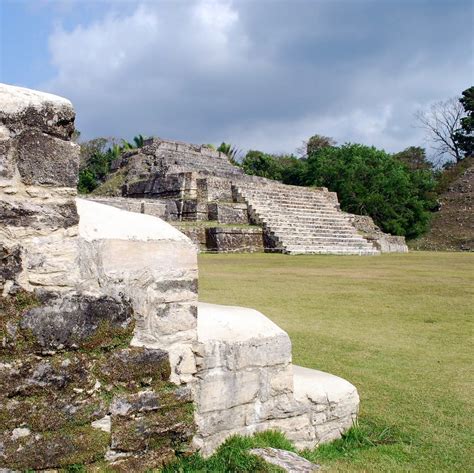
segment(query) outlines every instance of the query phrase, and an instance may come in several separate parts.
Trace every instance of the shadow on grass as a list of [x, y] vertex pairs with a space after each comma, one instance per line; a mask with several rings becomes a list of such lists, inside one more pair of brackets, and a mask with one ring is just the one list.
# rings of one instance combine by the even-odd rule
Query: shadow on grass
[[[411, 444], [410, 438], [392, 427], [379, 425], [375, 423], [365, 421], [356, 424], [341, 438], [330, 443], [321, 445], [313, 450], [298, 451], [282, 433], [274, 431], [269, 431], [256, 434], [250, 437], [233, 436], [226, 440], [211, 457], [204, 459], [198, 454], [182, 457], [162, 470], [165, 473], [224, 473], [233, 472], [237, 473], [264, 472], [279, 472], [284, 471], [268, 464], [259, 458], [248, 453], [249, 449], [256, 448], [271, 447], [295, 452], [315, 463], [329, 464], [337, 460], [348, 459], [363, 451], [374, 449], [390, 445], [402, 447]], [[393, 452], [395, 457], [399, 456], [401, 448]], [[394, 458], [395, 463], [398, 458]]]

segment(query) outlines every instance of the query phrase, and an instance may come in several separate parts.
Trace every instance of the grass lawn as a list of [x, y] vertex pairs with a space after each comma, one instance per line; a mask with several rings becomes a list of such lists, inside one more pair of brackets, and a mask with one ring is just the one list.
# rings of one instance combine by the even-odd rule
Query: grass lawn
[[252, 307], [261, 311], [289, 333], [293, 344], [293, 363], [330, 372], [347, 379], [358, 387], [361, 398], [360, 427], [368, 436], [367, 441], [341, 444], [336, 448], [321, 449], [308, 456], [333, 471], [474, 471], [473, 454], [473, 369], [474, 254], [413, 252], [408, 254], [372, 257], [332, 256], [290, 256], [274, 254], [234, 255], [200, 255], [199, 260], [200, 282], [200, 301]]

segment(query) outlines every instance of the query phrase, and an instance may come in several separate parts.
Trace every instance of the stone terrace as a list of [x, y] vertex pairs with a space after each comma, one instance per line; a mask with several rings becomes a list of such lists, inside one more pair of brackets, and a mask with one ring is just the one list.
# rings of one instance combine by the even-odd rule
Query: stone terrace
[[328, 192], [325, 188], [315, 189], [292, 186], [275, 183], [263, 185], [249, 184], [243, 182], [235, 184], [235, 191], [238, 196], [247, 202], [251, 218], [256, 222], [262, 224], [267, 235], [273, 242], [275, 250], [291, 254], [347, 254], [370, 255], [379, 254], [378, 250], [362, 236], [358, 232], [345, 215], [340, 210], [336, 194]]
[[[121, 190], [122, 197], [145, 199], [140, 207], [141, 214], [150, 212], [172, 222], [187, 222], [216, 221], [215, 227], [209, 225], [205, 228], [199, 223], [179, 227], [204, 251], [263, 251], [302, 254], [373, 255], [383, 252], [407, 251], [403, 237], [393, 237], [382, 232], [374, 225], [364, 225], [374, 229], [369, 232], [360, 230], [357, 218], [340, 210], [337, 195], [324, 188], [309, 188], [285, 185], [278, 182], [246, 174], [238, 167], [231, 164], [226, 155], [204, 145], [195, 145], [153, 138], [146, 141], [142, 148], [125, 153], [111, 165], [114, 172], [122, 174], [124, 184]], [[253, 228], [223, 228], [217, 224], [236, 225], [253, 225]], [[152, 209], [151, 200], [161, 204], [162, 211], [159, 215]], [[259, 230], [261, 234], [256, 245], [256, 234]], [[125, 208], [132, 210], [129, 205], [124, 203]], [[116, 201], [112, 205], [123, 205]]]

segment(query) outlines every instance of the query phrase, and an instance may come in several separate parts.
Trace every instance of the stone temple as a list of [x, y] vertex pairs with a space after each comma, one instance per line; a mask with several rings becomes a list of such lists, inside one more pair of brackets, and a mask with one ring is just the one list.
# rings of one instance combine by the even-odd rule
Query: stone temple
[[[160, 218], [77, 198], [76, 191], [80, 148], [69, 140], [74, 129], [75, 114], [70, 101], [56, 96], [0, 84], [0, 470], [51, 470], [79, 464], [115, 471], [146, 471], [172, 461], [176, 454], [197, 450], [208, 456], [231, 434], [247, 434], [270, 429], [283, 431], [298, 447], [312, 447], [339, 437], [354, 423], [360, 402], [355, 386], [331, 374], [292, 365], [290, 337], [262, 314], [252, 309], [197, 303], [197, 248], [185, 235]], [[232, 189], [210, 185], [213, 181], [178, 173], [176, 179], [187, 177], [190, 191], [212, 193], [220, 189], [224, 200]], [[128, 192], [146, 196], [153, 183], [128, 183]], [[247, 186], [236, 187], [236, 198], [253, 195]], [[261, 185], [265, 192], [277, 189], [279, 185]], [[151, 150], [163, 145], [154, 141], [147, 145]], [[150, 153], [148, 166], [159, 166]], [[358, 240], [362, 249], [369, 243]], [[347, 247], [355, 251], [354, 240]]]
[[337, 254], [374, 255], [383, 252], [408, 252], [404, 237], [384, 234], [369, 217], [347, 214], [340, 210], [337, 195], [324, 188], [314, 188], [291, 186], [260, 177], [246, 175], [242, 169], [230, 163], [227, 156], [207, 146], [195, 145], [153, 138], [146, 140], [142, 148], [126, 152], [112, 164], [112, 175], [97, 193], [115, 194], [115, 198], [102, 198], [102, 203], [107, 203], [132, 211], [151, 214], [167, 220], [189, 236], [201, 250], [219, 252], [252, 251], [269, 251], [293, 254]]

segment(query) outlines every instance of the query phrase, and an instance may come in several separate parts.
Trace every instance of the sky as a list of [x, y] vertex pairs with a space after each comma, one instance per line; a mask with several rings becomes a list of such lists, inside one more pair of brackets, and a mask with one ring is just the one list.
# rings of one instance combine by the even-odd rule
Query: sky
[[396, 152], [411, 146], [429, 146], [423, 131], [417, 126], [414, 114], [436, 102], [458, 96], [474, 83], [474, 0], [153, 0], [0, 0], [0, 82], [47, 91], [66, 97], [73, 102], [77, 113], [76, 124], [83, 140], [105, 135], [129, 139], [138, 134], [199, 143], [230, 142], [242, 150], [255, 149], [276, 153], [293, 153], [312, 135], [320, 134], [332, 137], [339, 143], [358, 142]]

